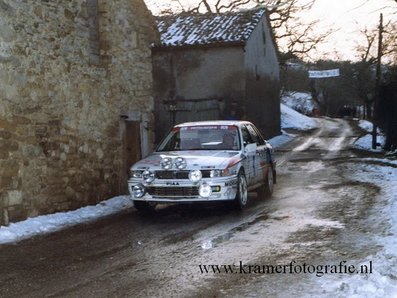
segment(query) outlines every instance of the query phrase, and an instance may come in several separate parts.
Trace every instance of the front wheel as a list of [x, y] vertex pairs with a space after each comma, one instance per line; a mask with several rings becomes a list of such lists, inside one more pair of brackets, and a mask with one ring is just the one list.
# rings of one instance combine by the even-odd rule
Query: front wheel
[[141, 201], [134, 200], [133, 202], [136, 209], [140, 211], [146, 211], [146, 212], [150, 211], [154, 211], [157, 204], [155, 202], [151, 202]]
[[248, 201], [248, 190], [246, 178], [243, 172], [241, 170], [238, 175], [237, 182], [237, 191], [236, 196], [234, 202], [236, 206], [239, 210], [243, 210], [247, 205]]

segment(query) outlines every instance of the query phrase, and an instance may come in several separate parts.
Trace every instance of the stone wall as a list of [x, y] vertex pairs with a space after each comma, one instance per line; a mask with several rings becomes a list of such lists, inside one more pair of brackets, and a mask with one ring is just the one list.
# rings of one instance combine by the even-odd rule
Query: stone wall
[[0, 0], [0, 225], [45, 213], [77, 208], [83, 205], [96, 203], [101, 200], [124, 192], [125, 177], [123, 161], [123, 120], [119, 115], [142, 115], [149, 143], [153, 140], [152, 125], [153, 120], [152, 71], [150, 45], [158, 39], [153, 18], [142, 0], [30, 0], [24, 1]]

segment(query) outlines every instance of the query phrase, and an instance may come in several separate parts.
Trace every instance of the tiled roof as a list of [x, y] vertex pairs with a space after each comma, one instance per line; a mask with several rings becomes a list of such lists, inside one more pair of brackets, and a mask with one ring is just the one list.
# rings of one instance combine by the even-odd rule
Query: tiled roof
[[227, 43], [244, 43], [249, 37], [252, 32], [255, 28], [265, 12], [265, 9], [248, 10], [226, 13], [188, 14], [184, 14], [156, 17], [157, 24], [160, 34], [160, 46], [186, 46], [205, 45]]

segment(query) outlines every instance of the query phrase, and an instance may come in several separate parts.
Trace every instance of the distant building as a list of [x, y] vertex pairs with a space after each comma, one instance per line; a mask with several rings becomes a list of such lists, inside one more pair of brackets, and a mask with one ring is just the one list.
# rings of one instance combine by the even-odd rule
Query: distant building
[[157, 143], [175, 123], [197, 120], [230, 119], [245, 119], [253, 122], [260, 128], [265, 137], [277, 135], [280, 131], [280, 102], [279, 69], [276, 47], [265, 9], [257, 9], [219, 14], [183, 14], [158, 17], [157, 24], [161, 41], [153, 46], [153, 66], [155, 109], [155, 127]]

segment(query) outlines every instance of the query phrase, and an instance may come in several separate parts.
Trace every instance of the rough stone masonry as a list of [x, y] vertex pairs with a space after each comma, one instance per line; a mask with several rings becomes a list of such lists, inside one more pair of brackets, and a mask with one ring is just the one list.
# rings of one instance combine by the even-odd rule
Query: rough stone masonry
[[0, 225], [42, 214], [72, 209], [88, 204], [92, 204], [121, 193], [125, 174], [122, 155], [122, 122], [120, 115], [124, 113], [133, 113], [144, 116], [149, 140], [153, 138], [151, 129], [153, 120], [152, 71], [150, 45], [158, 39], [153, 18], [142, 0], [0, 0]]

